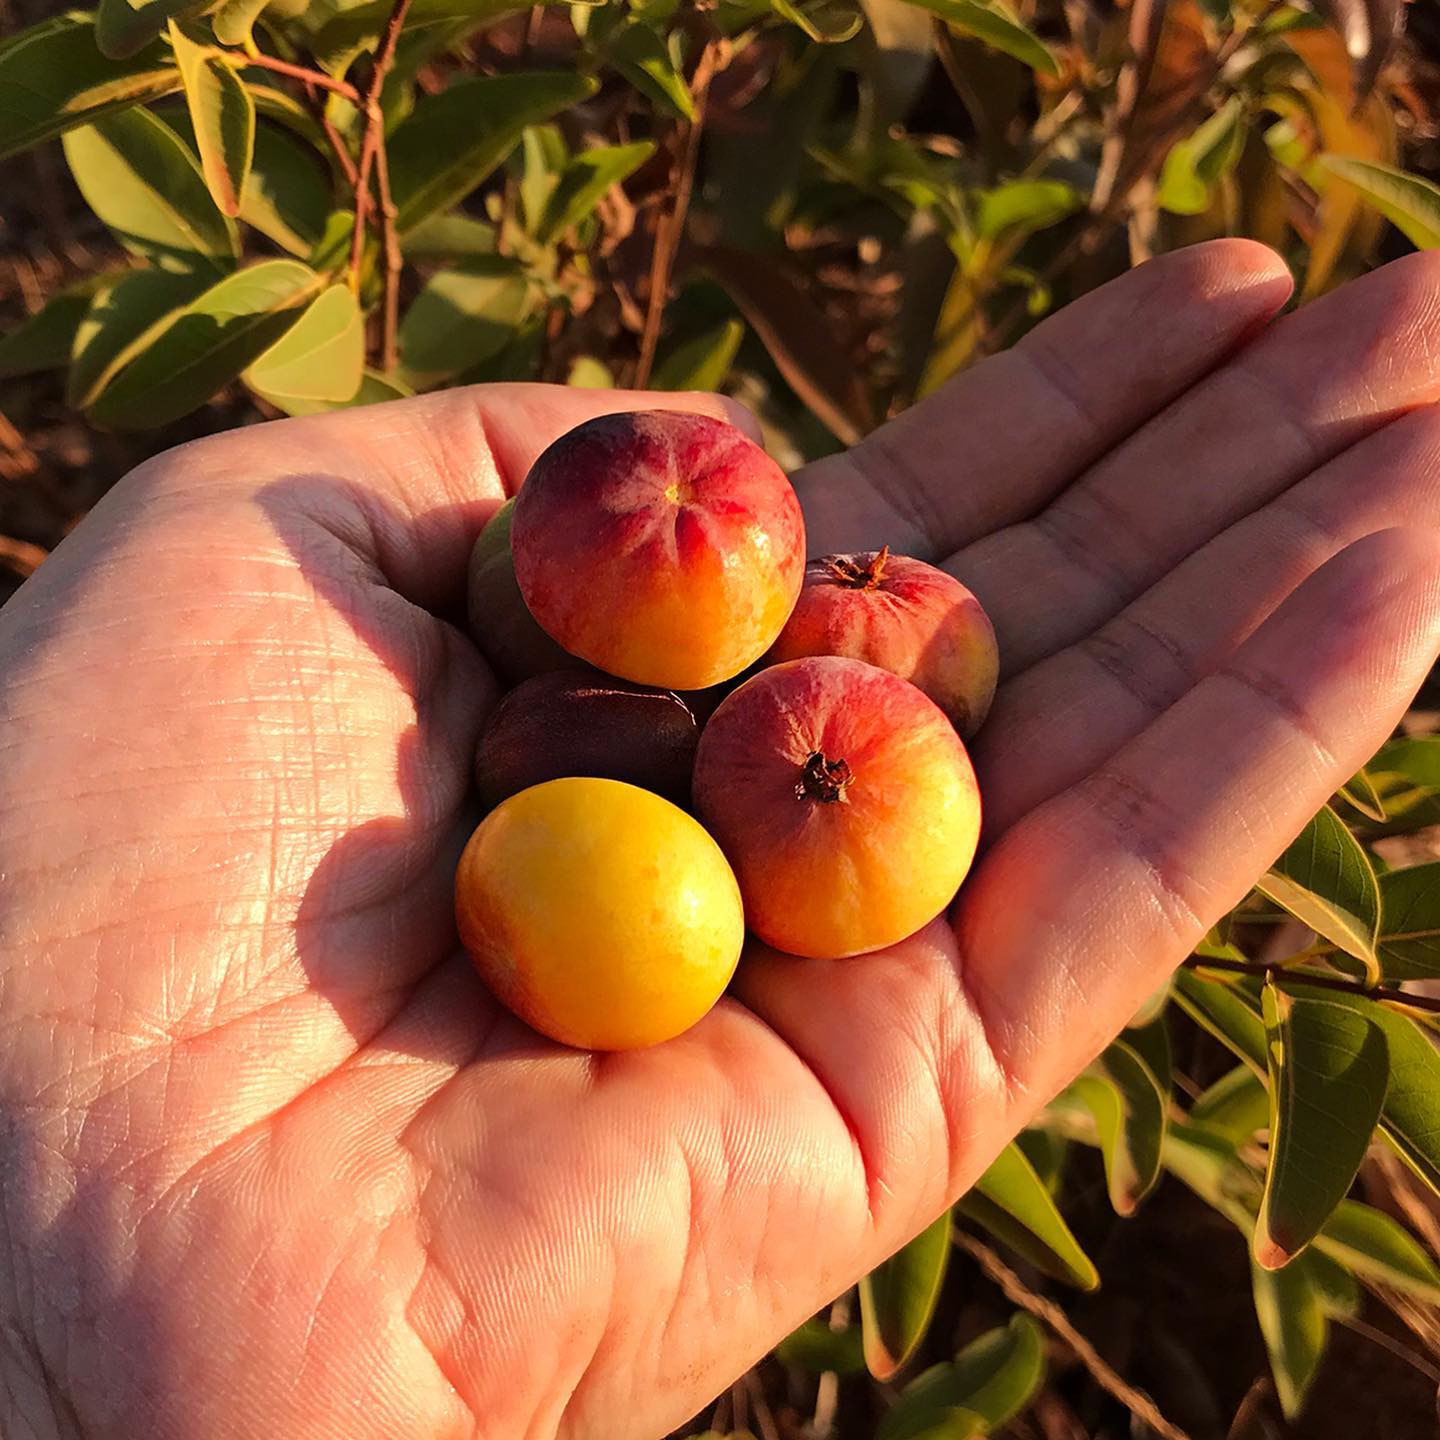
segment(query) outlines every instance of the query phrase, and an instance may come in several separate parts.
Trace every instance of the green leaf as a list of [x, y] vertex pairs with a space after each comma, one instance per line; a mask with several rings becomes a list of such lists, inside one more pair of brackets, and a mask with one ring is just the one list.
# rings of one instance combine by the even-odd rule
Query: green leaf
[[[878, 1440], [953, 1440], [957, 1437], [985, 1434], [1008, 1423], [1028, 1406], [1045, 1377], [1044, 1338], [1036, 1322], [1024, 1314], [1015, 1314], [1006, 1327], [990, 1330], [959, 1352], [954, 1362], [930, 1368], [907, 1386], [895, 1406], [883, 1416], [876, 1434]], [[973, 1417], [979, 1417], [980, 1428], [974, 1428]]]
[[[358, 55], [375, 47], [393, 8], [393, 0], [375, 0], [357, 4], [347, 3], [328, 5], [332, 18], [324, 20], [321, 6], [316, 3], [317, 19], [323, 21], [311, 47], [316, 57], [336, 74]], [[466, 21], [461, 33], [478, 28], [487, 22], [530, 8], [513, 0], [412, 0], [406, 17], [405, 38], [433, 28], [444, 29], [457, 22]], [[541, 0], [552, 5], [559, 0]]]
[[1129, 1027], [1140, 1028], [1147, 1027], [1159, 1020], [1170, 1000], [1172, 985], [1171, 977], [1167, 977], [1146, 999], [1129, 1022]]
[[560, 173], [570, 161], [570, 152], [558, 127], [550, 124], [527, 127], [522, 135], [519, 149], [512, 156], [512, 166], [519, 170], [517, 189], [525, 225], [533, 233], [538, 227], [549, 199], [558, 182]]
[[1248, 1066], [1242, 1064], [1229, 1071], [1195, 1099], [1189, 1111], [1189, 1122], [1226, 1139], [1233, 1147], [1248, 1142], [1258, 1131], [1268, 1129], [1270, 1121], [1270, 1099], [1268, 1089]]
[[1244, 147], [1245, 136], [1243, 100], [1233, 97], [1191, 133], [1170, 148], [1163, 165], [1156, 199], [1161, 208], [1177, 214], [1190, 215], [1200, 214], [1210, 207], [1213, 185], [1234, 168]]
[[1102, 1055], [1091, 1072], [1078, 1078], [1071, 1088], [1093, 1116], [1100, 1142], [1111, 1204], [1118, 1215], [1129, 1216], [1160, 1179], [1162, 1145], [1167, 1121], [1164, 1096], [1152, 1072], [1131, 1047], [1117, 1039]]
[[313, 152], [293, 141], [287, 133], [265, 124], [256, 132], [253, 161], [241, 198], [239, 218], [297, 257], [307, 257], [322, 238], [332, 203], [331, 187]]
[[341, 403], [352, 399], [360, 385], [364, 368], [364, 321], [355, 297], [346, 284], [334, 284], [320, 294], [284, 335], [254, 361], [243, 377], [249, 386], [282, 408], [289, 408], [286, 402], [303, 401]]
[[214, 278], [207, 272], [175, 272], [149, 268], [125, 272], [97, 291], [75, 334], [66, 390], [66, 403], [76, 408], [88, 408], [125, 364], [170, 323], [181, 308], [201, 294]]
[[1046, 45], [997, 0], [987, 3], [976, 0], [908, 0], [936, 15], [957, 31], [970, 35], [1035, 70], [1053, 77], [1060, 75], [1058, 63]]
[[161, 45], [151, 45], [120, 63], [103, 58], [96, 46], [93, 18], [73, 11], [24, 30], [0, 48], [0, 158], [26, 149], [139, 102], [155, 99], [181, 89], [180, 74]]
[[1133, 1020], [1118, 1039], [1134, 1052], [1147, 1069], [1164, 1102], [1168, 1104], [1173, 1086], [1173, 1059], [1168, 1026], [1162, 1013], [1157, 1012], [1151, 1019], [1140, 1024]]
[[1440, 736], [1396, 738], [1383, 746], [1367, 768], [1374, 775], [1398, 775], [1427, 792], [1440, 793]]
[[615, 387], [615, 375], [605, 363], [591, 355], [577, 355], [572, 362], [565, 383], [572, 388], [609, 389]]
[[1006, 233], [1016, 237], [1029, 234], [1052, 225], [1083, 208], [1085, 199], [1074, 186], [1059, 180], [1040, 179], [1011, 181], [975, 194], [974, 227], [977, 238], [992, 239]]
[[1369, 979], [1378, 980], [1379, 970], [1375, 947], [1379, 927], [1380, 897], [1378, 878], [1366, 852], [1333, 810], [1327, 806], [1320, 811], [1256, 886], [1321, 936], [1364, 963]]
[[434, 215], [403, 236], [402, 248], [407, 258], [418, 260], [432, 259], [461, 260], [494, 255], [497, 247], [495, 226], [461, 214]]
[[813, 1319], [803, 1324], [776, 1347], [775, 1356], [788, 1366], [814, 1373], [832, 1372], [844, 1376], [861, 1373], [865, 1368], [863, 1333], [859, 1326], [849, 1326], [837, 1330], [822, 1321]]
[[1363, 815], [1377, 823], [1384, 823], [1387, 818], [1384, 803], [1367, 769], [1363, 768], [1337, 792], [1340, 798]]
[[1430, 1187], [1440, 1194], [1440, 1052], [1430, 1034], [1408, 1017], [1385, 1007], [1358, 998], [1345, 1001], [1383, 1030], [1389, 1051], [1390, 1073], [1383, 1114], [1383, 1132], [1405, 1160]]
[[337, 409], [354, 408], [411, 397], [413, 392], [394, 377], [366, 369], [356, 392], [350, 398], [339, 401], [306, 400], [295, 397], [266, 397], [289, 415], [300, 416], [321, 413]]
[[1253, 1245], [1255, 1261], [1268, 1270], [1284, 1266], [1309, 1244], [1351, 1186], [1381, 1116], [1389, 1065], [1385, 1034], [1359, 1012], [1331, 1001], [1286, 993], [1268, 982], [1261, 997], [1267, 1038], [1271, 1100], [1269, 1163]]
[[606, 48], [606, 59], [638, 90], [667, 111], [689, 122], [697, 118], [694, 102], [677, 60], [661, 36], [644, 24], [633, 22], [612, 39]]
[[1248, 1240], [1252, 1234], [1261, 1191], [1260, 1179], [1237, 1157], [1234, 1142], [1196, 1125], [1172, 1121], [1166, 1136], [1163, 1159], [1166, 1170], [1234, 1225]]
[[1045, 1187], [1017, 1145], [1010, 1144], [958, 1204], [959, 1212], [984, 1227], [1017, 1253], [1045, 1273], [1091, 1291], [1100, 1284], [1094, 1264], [1079, 1245]]
[[1181, 968], [1174, 976], [1176, 1002], [1192, 1020], [1218, 1039], [1261, 1075], [1267, 1074], [1267, 1050], [1264, 1028], [1253, 1007], [1242, 997], [1234, 986], [1223, 980], [1206, 978], [1187, 968]]
[[717, 391], [727, 378], [745, 333], [744, 321], [731, 317], [719, 325], [677, 345], [657, 365], [651, 379], [651, 389], [664, 391], [694, 390]]
[[95, 40], [101, 54], [112, 59], [124, 59], [142, 50], [162, 34], [170, 20], [194, 14], [206, 8], [207, 0], [98, 0], [95, 16]]
[[[1424, 1182], [1440, 1194], [1440, 1052], [1429, 1032], [1396, 1009], [1367, 998], [1326, 991], [1327, 1002], [1349, 1008], [1384, 1032], [1389, 1062], [1389, 1075], [1382, 1115], [1381, 1132]], [[1202, 981], [1184, 969], [1177, 973], [1177, 999], [1181, 997], [1179, 984], [1218, 991], [1230, 989], [1228, 1004], [1249, 1009], [1252, 1021], [1258, 1004], [1236, 988]], [[1293, 973], [1285, 981], [1291, 989], [1303, 982]], [[1206, 1025], [1226, 1043], [1231, 1043], [1219, 1030]], [[1206, 1024], [1198, 1012], [1194, 1015], [1199, 1023]]]
[[120, 428], [142, 428], [162, 425], [194, 409], [233, 379], [270, 346], [299, 318], [300, 310], [321, 285], [321, 278], [305, 265], [287, 258], [260, 262], [223, 279], [190, 303], [129, 363], [92, 406], [91, 415], [99, 423]]
[[1314, 1240], [1314, 1247], [1363, 1278], [1413, 1296], [1429, 1304], [1440, 1304], [1440, 1270], [1426, 1251], [1407, 1230], [1387, 1214], [1356, 1201], [1343, 1200]]
[[241, 196], [250, 169], [255, 140], [256, 118], [255, 105], [232, 64], [215, 50], [192, 41], [173, 20], [170, 27], [171, 44], [180, 69], [188, 108], [205, 181], [216, 206], [228, 217], [240, 214]]
[[1391, 166], [1341, 155], [1323, 155], [1319, 162], [1338, 178], [1358, 191], [1367, 202], [1389, 220], [1420, 250], [1440, 247], [1440, 187], [1430, 181]]
[[69, 361], [76, 332], [88, 309], [97, 290], [114, 282], [113, 274], [103, 273], [87, 277], [55, 293], [41, 309], [0, 340], [0, 379], [24, 375], [65, 366]]
[[771, 0], [771, 8], [778, 17], [797, 27], [812, 41], [829, 44], [840, 43], [854, 37], [864, 25], [864, 17], [855, 10], [823, 0], [818, 3], [798, 5], [788, 0]]
[[871, 1374], [878, 1380], [889, 1380], [909, 1359], [924, 1338], [933, 1317], [950, 1254], [950, 1215], [948, 1211], [863, 1279], [860, 1288], [864, 1357]]
[[1440, 977], [1440, 861], [1387, 872], [1380, 877], [1381, 923], [1379, 954], [1381, 973], [1387, 981]]
[[420, 98], [411, 116], [398, 126], [386, 142], [400, 231], [409, 231], [426, 218], [455, 204], [484, 180], [515, 146], [525, 127], [545, 119], [594, 93], [595, 80], [575, 74], [532, 73], [472, 78], [454, 82], [439, 94]]
[[287, 131], [308, 144], [316, 153], [325, 155], [327, 164], [331, 163], [329, 145], [322, 128], [308, 109], [292, 96], [266, 80], [276, 78], [267, 73], [252, 68], [242, 71], [242, 78], [261, 118], [274, 120]]
[[498, 353], [512, 336], [530, 305], [530, 287], [523, 268], [516, 262], [499, 256], [436, 273], [418, 294], [400, 324], [399, 345], [405, 376], [421, 386], [463, 371]]
[[269, 0], [223, 0], [210, 21], [217, 40], [228, 46], [245, 46], [252, 42], [254, 23], [269, 4]]
[[[336, 272], [348, 266], [354, 229], [354, 211], [349, 209], [330, 212], [325, 218], [321, 232], [305, 262], [318, 272], [327, 273]], [[373, 261], [373, 246], [367, 244], [362, 259], [362, 276], [368, 279], [368, 271]]]
[[227, 261], [239, 252], [234, 224], [219, 211], [211, 197], [194, 154], [168, 125], [138, 106], [66, 134], [63, 144], [72, 175], [89, 205], [128, 250], [172, 264]]
[[536, 239], [543, 244], [551, 242], [594, 211], [596, 205], [612, 186], [625, 179], [654, 153], [655, 145], [650, 140], [629, 144], [593, 148], [571, 159], [548, 198], [536, 230]]
[[1328, 1332], [1325, 1299], [1314, 1277], [1312, 1257], [1308, 1255], [1279, 1271], [1271, 1271], [1252, 1263], [1252, 1282], [1255, 1311], [1267, 1349], [1281, 1407], [1287, 1418], [1293, 1418], [1300, 1410], [1323, 1355]]

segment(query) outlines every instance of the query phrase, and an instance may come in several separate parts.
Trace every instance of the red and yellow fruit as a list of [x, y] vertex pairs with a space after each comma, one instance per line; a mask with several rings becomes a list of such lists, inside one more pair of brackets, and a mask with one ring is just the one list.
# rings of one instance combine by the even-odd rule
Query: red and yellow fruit
[[811, 957], [842, 958], [891, 945], [920, 929], [948, 906], [972, 862], [980, 831], [980, 798], [965, 747], [941, 709], [907, 680], [861, 661], [828, 656], [803, 658], [765, 669], [726, 698], [702, 733], [695, 766], [694, 801], [697, 814], [728, 856], [739, 880], [748, 924], [761, 939], [777, 949]]
[[740, 955], [745, 923], [736, 879], [714, 839], [686, 812], [648, 791], [609, 779], [566, 778], [531, 787], [502, 802], [478, 827], [461, 857], [456, 880], [457, 920], [462, 941], [492, 993], [533, 1028], [559, 1042], [591, 1049], [620, 1050], [653, 1045], [679, 1034], [700, 1019], [722, 994]]
[[989, 710], [998, 679], [998, 655], [993, 627], [976, 597], [955, 578], [923, 561], [882, 551], [831, 555], [807, 564], [804, 586], [794, 610], [767, 658], [774, 663], [815, 655], [842, 656], [874, 664], [912, 682], [943, 709], [963, 737], [975, 734]]
[[760, 448], [733, 427], [702, 416], [657, 411], [604, 416], [578, 427], [550, 446], [533, 465], [516, 501], [511, 537], [516, 579], [529, 612], [560, 646], [612, 675], [666, 689], [698, 690], [731, 678], [761, 656], [779, 635], [799, 595], [804, 569], [804, 527], [798, 501], [784, 473]]

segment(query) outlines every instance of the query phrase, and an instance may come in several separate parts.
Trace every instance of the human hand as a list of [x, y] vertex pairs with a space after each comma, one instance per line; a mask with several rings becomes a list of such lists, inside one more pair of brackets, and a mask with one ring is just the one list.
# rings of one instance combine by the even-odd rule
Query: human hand
[[975, 752], [987, 808], [985, 848], [953, 915], [885, 953], [839, 963], [750, 955], [726, 1000], [687, 1035], [650, 1051], [591, 1056], [543, 1042], [491, 1002], [454, 940], [450, 882], [467, 829], [469, 753], [495, 685], [467, 640], [436, 615], [457, 613], [473, 535], [550, 439], [596, 412], [662, 403], [728, 415], [715, 400], [498, 386], [234, 432], [160, 456], [120, 485], [0, 614], [0, 1091], [6, 1130], [0, 1161], [0, 1427], [7, 1436], [170, 1439], [658, 1436], [953, 1201], [1049, 1096], [1085, 1064], [1391, 729], [1440, 645], [1440, 438], [1436, 259], [1414, 256], [1272, 325], [1288, 286], [1277, 258], [1247, 242], [1221, 242], [1160, 258], [1087, 298], [850, 451], [798, 475], [814, 551], [889, 546], [946, 564], [977, 591], [997, 624], [1006, 678]]

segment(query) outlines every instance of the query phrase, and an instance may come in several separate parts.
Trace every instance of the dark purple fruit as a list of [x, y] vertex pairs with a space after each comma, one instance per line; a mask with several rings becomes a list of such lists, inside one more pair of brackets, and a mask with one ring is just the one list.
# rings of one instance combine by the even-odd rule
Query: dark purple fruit
[[690, 708], [673, 692], [647, 688], [589, 671], [570, 671], [539, 675], [520, 684], [501, 701], [479, 741], [475, 764], [476, 783], [487, 808], [530, 786], [563, 777], [580, 776], [623, 780], [684, 804], [688, 800], [698, 729]]

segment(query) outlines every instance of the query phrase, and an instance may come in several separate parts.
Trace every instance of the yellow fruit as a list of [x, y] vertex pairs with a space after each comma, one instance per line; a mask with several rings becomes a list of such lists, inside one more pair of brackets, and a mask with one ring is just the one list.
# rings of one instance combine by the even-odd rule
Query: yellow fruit
[[720, 848], [699, 823], [670, 802], [635, 786], [604, 778], [563, 778], [531, 787], [507, 799], [486, 817], [465, 847], [457, 872], [456, 903], [461, 939], [494, 995], [535, 1029], [557, 1041], [584, 1048], [614, 1051], [648, 1046], [678, 1035], [699, 1020], [723, 993], [737, 963], [745, 931], [738, 884]]

